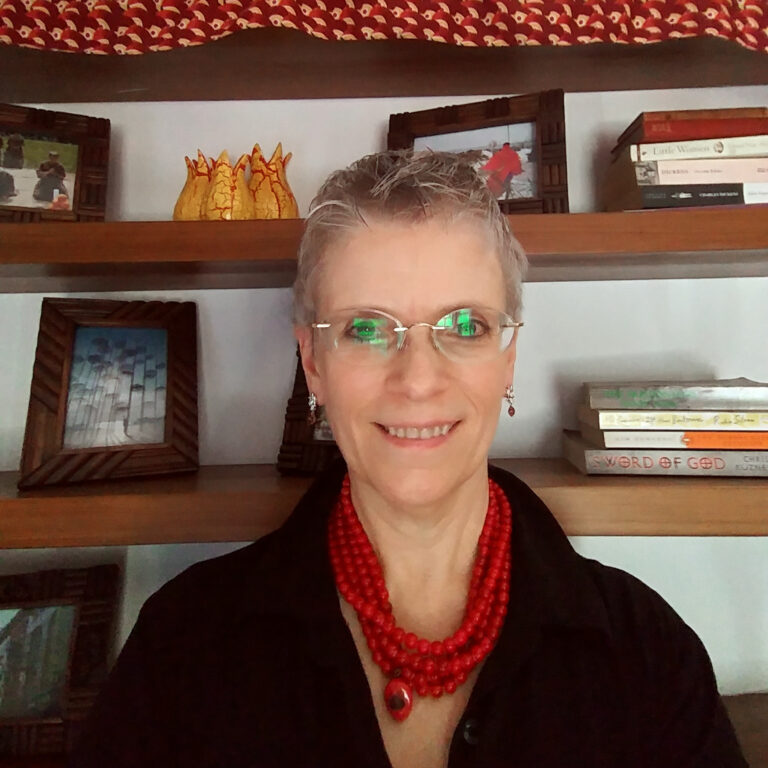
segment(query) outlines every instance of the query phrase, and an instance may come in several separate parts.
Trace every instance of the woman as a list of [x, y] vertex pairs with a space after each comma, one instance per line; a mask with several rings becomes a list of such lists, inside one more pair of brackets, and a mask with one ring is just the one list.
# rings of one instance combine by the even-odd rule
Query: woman
[[626, 574], [578, 557], [544, 505], [516, 477], [488, 466], [488, 453], [503, 399], [511, 400], [524, 258], [490, 192], [465, 159], [448, 154], [382, 153], [332, 175], [314, 201], [301, 247], [295, 294], [295, 323], [313, 409], [322, 404], [345, 461], [319, 478], [281, 530], [236, 553], [194, 566], [148, 601], [102, 696], [73, 766], [345, 766], [409, 768], [456, 766], [744, 766], [733, 732], [719, 701], [709, 660], [698, 638], [655, 593]]

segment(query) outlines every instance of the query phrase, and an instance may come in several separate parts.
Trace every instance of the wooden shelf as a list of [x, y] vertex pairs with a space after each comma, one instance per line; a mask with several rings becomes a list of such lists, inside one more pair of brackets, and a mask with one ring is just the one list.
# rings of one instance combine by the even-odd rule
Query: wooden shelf
[[738, 44], [710, 37], [668, 41], [647, 45], [601, 44], [558, 46], [465, 47], [413, 40], [371, 41], [323, 41], [297, 31], [282, 29], [244, 30], [218, 41], [199, 46], [136, 56], [103, 56], [39, 51], [6, 45], [0, 46], [0, 101], [10, 103], [38, 103], [258, 99], [282, 99], [440, 95], [516, 94], [560, 87], [569, 92], [660, 89], [765, 84], [768, 80], [765, 54], [747, 50]]
[[[291, 285], [295, 272], [295, 257], [304, 221], [300, 220], [233, 222], [147, 222], [0, 224], [0, 292], [46, 292], [214, 288], [253, 288]], [[740, 208], [670, 210], [618, 213], [510, 215], [511, 226], [530, 256], [529, 281], [768, 276], [768, 206], [747, 206]]]
[[[95, 546], [253, 540], [279, 526], [309, 485], [309, 479], [280, 477], [272, 465], [202, 467], [198, 474], [21, 493], [16, 491], [17, 473], [0, 473], [0, 548]], [[768, 479], [732, 478], [584, 477], [562, 459], [510, 459], [493, 461], [520, 476], [546, 502], [569, 535], [592, 535], [737, 536], [768, 535]]]

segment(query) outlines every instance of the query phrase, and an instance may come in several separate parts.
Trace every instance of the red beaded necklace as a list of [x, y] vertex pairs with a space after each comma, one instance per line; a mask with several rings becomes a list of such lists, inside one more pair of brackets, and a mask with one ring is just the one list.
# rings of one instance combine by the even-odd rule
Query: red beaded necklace
[[384, 691], [385, 705], [392, 717], [401, 723], [412, 710], [414, 695], [440, 697], [443, 693], [450, 694], [466, 681], [469, 674], [491, 651], [500, 633], [507, 610], [511, 561], [511, 509], [505, 494], [494, 481], [489, 480], [489, 503], [485, 521], [478, 543], [465, 613], [461, 628], [443, 641], [428, 641], [396, 625], [381, 566], [351, 501], [349, 479], [346, 475], [338, 501], [329, 519], [328, 532], [329, 552], [338, 591], [356, 612], [374, 661], [389, 679]]

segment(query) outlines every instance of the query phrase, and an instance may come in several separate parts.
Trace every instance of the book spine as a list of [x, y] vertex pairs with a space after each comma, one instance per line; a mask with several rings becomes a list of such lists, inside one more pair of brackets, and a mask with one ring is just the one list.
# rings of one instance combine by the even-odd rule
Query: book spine
[[639, 162], [668, 159], [701, 159], [729, 157], [733, 158], [758, 157], [768, 155], [768, 134], [751, 136], [687, 141], [634, 144], [630, 145], [630, 157], [633, 162]]
[[746, 183], [742, 185], [742, 192], [745, 204], [764, 204], [768, 203], [768, 183]]
[[768, 476], [768, 452], [750, 451], [718, 451], [598, 449], [584, 448], [586, 470], [588, 474], [623, 474], [725, 476], [743, 476], [764, 477]]
[[[604, 448], [663, 448], [683, 450], [768, 450], [768, 432], [669, 431], [618, 431], [608, 430], [602, 433]], [[583, 435], [588, 440], [588, 432]]]
[[599, 387], [593, 386], [588, 389], [586, 402], [592, 409], [623, 409], [686, 410], [755, 410], [768, 409], [768, 386], [744, 387], [681, 387], [664, 385], [666, 386], [635, 386]]
[[758, 183], [768, 183], [768, 157], [756, 158], [727, 158], [679, 160], [657, 160], [634, 163], [635, 177], [639, 185], [700, 184], [724, 183], [729, 184]]
[[[642, 185], [638, 187], [641, 208], [667, 208], [720, 205], [742, 205], [748, 203], [743, 184], [695, 184], [655, 185]], [[759, 195], [753, 195], [750, 202], [759, 202]]]
[[735, 118], [706, 118], [700, 119], [644, 121], [642, 125], [642, 138], [646, 141], [682, 141], [711, 138], [716, 136], [727, 138], [764, 134], [768, 132], [768, 117], [747, 117]]
[[[615, 151], [631, 142], [633, 137], [638, 137], [642, 139], [644, 126], [650, 123], [673, 120], [678, 121], [705, 120], [720, 123], [724, 120], [729, 119], [756, 118], [768, 118], [768, 107], [740, 107], [738, 108], [730, 108], [695, 110], [652, 111], [641, 113], [622, 133], [617, 140]], [[764, 133], [768, 131], [754, 131], [750, 133]], [[710, 136], [723, 135], [719, 133]]]
[[604, 410], [592, 412], [597, 414], [597, 426], [601, 429], [637, 429], [670, 430], [670, 429], [732, 431], [737, 430], [768, 431], [768, 412], [764, 411], [664, 411], [642, 410], [610, 411]]
[[614, 449], [589, 447], [577, 434], [566, 430], [563, 434], [563, 450], [565, 458], [582, 472], [588, 474], [646, 475], [739, 476], [768, 477], [768, 451], [645, 449]]

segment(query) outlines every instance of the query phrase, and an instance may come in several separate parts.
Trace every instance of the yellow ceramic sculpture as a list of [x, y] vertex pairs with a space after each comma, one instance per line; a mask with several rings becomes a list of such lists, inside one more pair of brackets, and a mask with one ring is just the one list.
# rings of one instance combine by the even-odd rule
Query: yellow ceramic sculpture
[[253, 197], [256, 218], [263, 219], [288, 218], [298, 218], [298, 206], [288, 183], [285, 169], [293, 153], [289, 152], [283, 159], [281, 142], [278, 144], [271, 158], [267, 163], [261, 152], [259, 145], [255, 143], [251, 157], [251, 176], [249, 187]]
[[228, 153], [224, 150], [213, 164], [210, 183], [208, 187], [203, 206], [201, 218], [209, 220], [229, 220], [250, 219], [254, 218], [254, 204], [245, 181], [245, 170], [249, 161], [249, 155], [245, 154], [240, 157], [233, 168], [230, 164]]
[[184, 157], [187, 167], [187, 180], [180, 194], [174, 209], [173, 220], [200, 220], [203, 205], [207, 192], [211, 174], [211, 167], [202, 152], [198, 150], [196, 163], [188, 157]]

